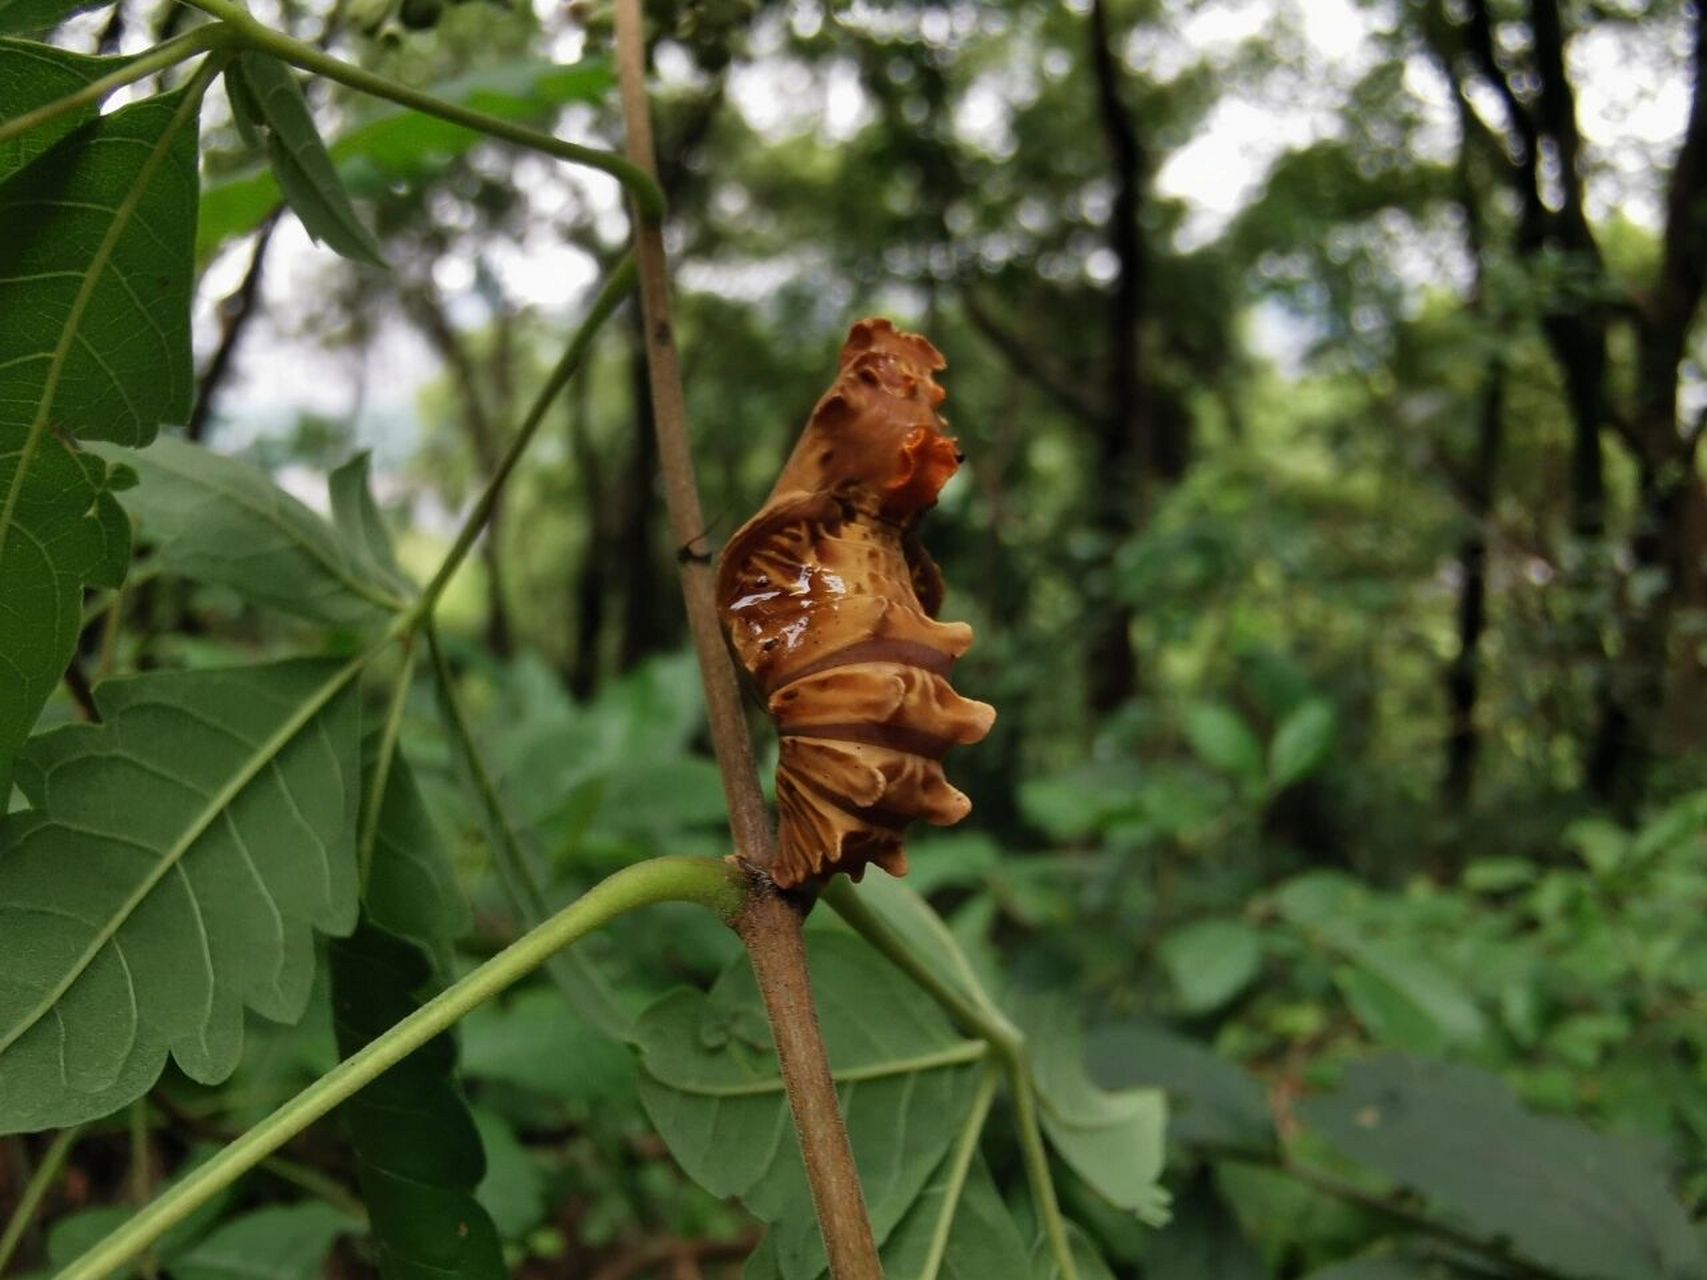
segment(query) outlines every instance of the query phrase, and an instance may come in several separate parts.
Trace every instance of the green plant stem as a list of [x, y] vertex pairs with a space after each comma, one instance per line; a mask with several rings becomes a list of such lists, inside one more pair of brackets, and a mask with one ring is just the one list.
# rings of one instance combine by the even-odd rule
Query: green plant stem
[[[447, 661], [435, 627], [429, 622], [425, 632], [434, 669], [440, 715], [467, 784], [474, 791], [503, 888], [524, 927], [536, 927], [549, 913], [545, 897], [526, 860], [520, 842], [504, 810], [498, 789], [475, 745], [470, 728], [456, 691], [455, 679]], [[547, 967], [548, 974], [571, 1008], [612, 1040], [626, 1041], [633, 1023], [597, 969], [576, 952], [566, 951], [557, 955]]]
[[986, 1068], [981, 1076], [979, 1087], [962, 1133], [950, 1158], [948, 1187], [944, 1191], [942, 1211], [934, 1230], [926, 1259], [920, 1271], [919, 1280], [936, 1280], [946, 1253], [958, 1207], [986, 1119], [994, 1098], [998, 1077], [994, 1070]]
[[93, 81], [67, 96], [0, 123], [0, 144], [7, 143], [69, 112], [99, 103], [115, 91], [231, 41], [232, 33], [228, 28], [214, 24], [201, 26], [142, 52], [111, 73]]
[[567, 162], [597, 169], [616, 179], [641, 206], [660, 214], [664, 200], [656, 181], [616, 153], [572, 143], [543, 132], [451, 103], [334, 57], [323, 50], [265, 26], [233, 0], [183, 0], [228, 25], [244, 45], [269, 54], [295, 66], [357, 90]]
[[[775, 862], [775, 835], [759, 781], [738, 678], [724, 636], [715, 596], [715, 572], [705, 535], [707, 527], [696, 482], [675, 331], [661, 213], [634, 202], [634, 256], [639, 266], [643, 343], [664, 494], [677, 555], [679, 579], [707, 705], [707, 722], [720, 774], [736, 855], [752, 866], [768, 870]], [[656, 172], [650, 108], [645, 86], [646, 43], [640, 4], [619, 0], [616, 5], [617, 56], [626, 150], [631, 161], [648, 175]]]
[[[989, 1045], [982, 1041], [967, 1040], [931, 1053], [832, 1072], [832, 1076], [837, 1085], [865, 1082], [924, 1072], [986, 1059], [990, 1053]], [[696, 1085], [690, 1091], [694, 1096], [719, 1098], [764, 1096], [782, 1092], [785, 1086], [779, 1077], [725, 1085]]]
[[396, 752], [403, 717], [411, 687], [417, 653], [412, 636], [402, 637], [403, 656], [380, 737], [375, 764], [362, 814], [358, 837], [358, 882], [364, 892], [370, 871], [384, 797]]
[[1028, 1065], [1022, 1060], [1007, 1063], [1007, 1072], [1014, 1103], [1016, 1126], [1020, 1137], [1026, 1171], [1035, 1204], [1062, 1280], [1076, 1280], [1076, 1269], [1054, 1186], [1037, 1112], [1036, 1090]]
[[82, 1131], [81, 1125], [58, 1131], [25, 1187], [0, 1236], [0, 1273], [4, 1273], [11, 1259], [66, 1161], [72, 1148]]
[[530, 444], [552, 405], [583, 363], [601, 327], [636, 284], [634, 261], [625, 256], [612, 270], [574, 337], [531, 405], [508, 448], [461, 527], [452, 546], [412, 611], [413, 618], [427, 618], [491, 515], [499, 493]]
[[136, 1258], [160, 1236], [295, 1136], [463, 1017], [545, 963], [556, 952], [618, 917], [642, 907], [668, 901], [696, 902], [728, 918], [740, 909], [744, 891], [742, 877], [727, 863], [712, 859], [661, 858], [624, 868], [457, 982], [292, 1098], [67, 1267], [58, 1280], [99, 1280]]

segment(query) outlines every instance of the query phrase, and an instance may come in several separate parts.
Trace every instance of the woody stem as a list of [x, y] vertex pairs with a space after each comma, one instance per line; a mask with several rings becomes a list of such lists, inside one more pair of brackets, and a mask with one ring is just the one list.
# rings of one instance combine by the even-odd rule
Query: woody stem
[[[723, 639], [716, 605], [714, 576], [689, 444], [662, 229], [654, 211], [635, 203], [633, 218], [649, 382], [667, 505], [678, 554], [681, 584], [705, 690], [709, 724], [723, 784], [737, 856], [748, 870], [749, 890], [734, 925], [750, 956], [768, 1015], [833, 1280], [882, 1280], [881, 1266], [817, 1016], [807, 966], [803, 932], [804, 906], [778, 892], [767, 874], [775, 859], [775, 839], [759, 784], [735, 669]], [[646, 51], [641, 0], [616, 0], [617, 56], [628, 160], [645, 175], [657, 175], [645, 85]]]

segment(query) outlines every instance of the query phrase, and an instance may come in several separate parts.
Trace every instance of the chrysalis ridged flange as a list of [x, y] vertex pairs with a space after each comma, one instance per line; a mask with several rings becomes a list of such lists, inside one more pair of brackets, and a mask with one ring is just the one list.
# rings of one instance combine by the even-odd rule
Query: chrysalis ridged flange
[[898, 876], [906, 873], [903, 828], [915, 819], [948, 826], [967, 816], [971, 802], [945, 779], [940, 761], [950, 746], [982, 740], [996, 717], [992, 706], [961, 697], [949, 684], [949, 672], [974, 639], [969, 625], [935, 621], [943, 596], [942, 576], [915, 536], [917, 524], [959, 465], [960, 455], [937, 410], [945, 394], [932, 377], [946, 362], [930, 342], [878, 318], [855, 323], [842, 352], [838, 380], [819, 402], [764, 507], [735, 534], [720, 557], [718, 603], [736, 655], [754, 680], [782, 737], [778, 771], [779, 851], [771, 876], [784, 889], [822, 882], [839, 870], [858, 880], [868, 862]]

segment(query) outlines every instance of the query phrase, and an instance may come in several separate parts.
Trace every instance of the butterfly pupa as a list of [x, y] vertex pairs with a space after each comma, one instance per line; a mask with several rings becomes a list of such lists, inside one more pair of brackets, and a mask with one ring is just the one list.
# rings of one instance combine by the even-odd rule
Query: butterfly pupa
[[763, 696], [781, 738], [778, 770], [779, 848], [771, 876], [782, 889], [823, 882], [839, 870], [858, 880], [869, 862], [897, 876], [906, 872], [903, 830], [913, 820], [948, 826], [967, 816], [971, 801], [947, 781], [940, 760], [951, 746], [975, 743], [989, 733], [996, 711], [955, 692], [948, 675], [974, 639], [968, 624], [937, 621], [944, 590], [941, 574], [918, 540], [916, 527], [962, 460], [938, 410], [946, 395], [933, 376], [946, 364], [932, 343], [878, 318], [855, 323], [841, 354], [838, 378], [818, 404], [763, 508], [733, 535], [720, 559], [716, 595], [732, 648]]

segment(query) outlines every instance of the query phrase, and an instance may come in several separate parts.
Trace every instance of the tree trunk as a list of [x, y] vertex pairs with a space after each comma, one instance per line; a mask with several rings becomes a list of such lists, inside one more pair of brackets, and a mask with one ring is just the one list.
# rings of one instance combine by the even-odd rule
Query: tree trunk
[[1495, 359], [1486, 373], [1478, 410], [1477, 451], [1468, 495], [1472, 525], [1461, 544], [1459, 554], [1461, 581], [1457, 614], [1459, 650], [1447, 673], [1449, 717], [1443, 799], [1452, 811], [1466, 810], [1473, 796], [1479, 741], [1475, 720], [1481, 685], [1481, 643], [1486, 624], [1487, 598], [1488, 528], [1495, 499], [1495, 481], [1503, 439], [1505, 369], [1502, 361]]
[[[1096, 86], [1098, 113], [1115, 194], [1108, 225], [1109, 245], [1118, 267], [1109, 295], [1106, 326], [1107, 376], [1104, 415], [1095, 438], [1092, 518], [1111, 562], [1115, 551], [1143, 526], [1154, 442], [1151, 437], [1149, 407], [1141, 376], [1140, 329], [1146, 289], [1146, 265], [1138, 220], [1143, 191], [1144, 152], [1121, 94], [1122, 77], [1105, 0], [1091, 0], [1089, 27], [1090, 55]], [[1118, 600], [1112, 573], [1089, 639], [1088, 701], [1093, 712], [1106, 713], [1126, 702], [1138, 691], [1139, 673], [1131, 636], [1132, 608]]]

